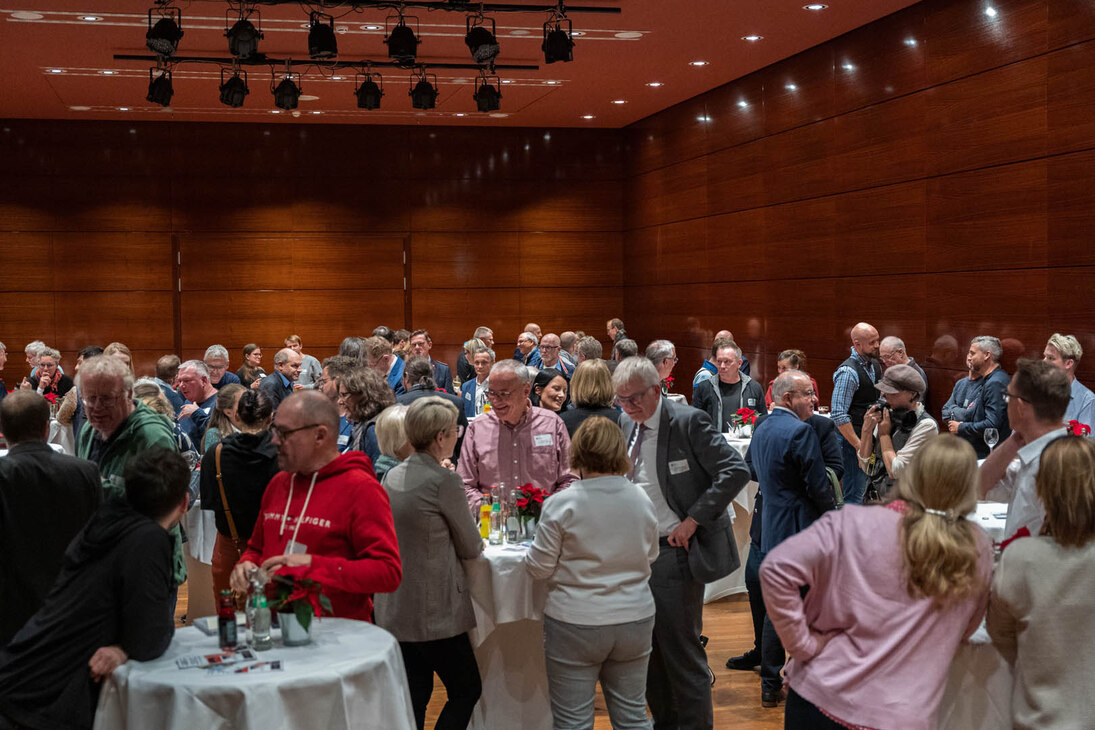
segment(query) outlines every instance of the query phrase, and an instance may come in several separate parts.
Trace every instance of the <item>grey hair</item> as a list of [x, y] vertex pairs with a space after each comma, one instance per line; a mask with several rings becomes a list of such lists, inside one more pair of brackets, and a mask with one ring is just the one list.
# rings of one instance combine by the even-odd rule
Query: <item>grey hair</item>
[[289, 353], [293, 351], [287, 348], [283, 348], [275, 354], [274, 361], [275, 366], [285, 364], [289, 359]]
[[89, 377], [102, 376], [116, 378], [121, 381], [127, 393], [131, 396], [134, 383], [134, 376], [132, 370], [122, 360], [111, 355], [98, 355], [84, 361], [81, 365], [77, 374], [76, 383], [78, 387], [83, 388], [84, 380]]
[[518, 337], [518, 341], [521, 341], [523, 339], [528, 339], [532, 341], [534, 345], [539, 345], [539, 339], [533, 332], [523, 331]]
[[613, 383], [616, 388], [624, 387], [637, 380], [645, 387], [651, 387], [661, 382], [658, 373], [652, 362], [645, 357], [633, 356], [620, 361], [613, 374]]
[[617, 355], [622, 359], [638, 355], [638, 345], [635, 340], [628, 338], [623, 338], [616, 341], [613, 348]]
[[906, 352], [906, 347], [904, 342], [898, 337], [892, 335], [883, 338], [880, 344], [880, 347], [889, 347], [895, 350], [898, 350], [902, 352]]
[[999, 362], [1003, 352], [1000, 340], [996, 337], [990, 336], [978, 336], [971, 339], [971, 344], [976, 345], [984, 351], [990, 354], [995, 362]]
[[[1060, 354], [1063, 359], [1073, 359], [1078, 365], [1083, 355], [1083, 349], [1076, 337], [1072, 335], [1066, 335], [1058, 333], [1054, 333], [1049, 339], [1047, 344], [1055, 348]], [[0, 343], [0, 349], [3, 349], [2, 343]]]
[[483, 346], [473, 347], [471, 354], [471, 358], [473, 361], [476, 354], [485, 353], [489, 354], [491, 362], [495, 362], [496, 358], [496, 354], [494, 350]]
[[578, 340], [578, 348], [580, 353], [584, 354], [586, 359], [601, 359], [603, 355], [603, 346], [601, 342], [592, 336], [585, 336]]
[[185, 362], [180, 365], [178, 370], [180, 373], [184, 370], [193, 370], [200, 376], [209, 379], [210, 373], [207, 365], [201, 360], [192, 359]]
[[806, 384], [810, 384], [810, 380], [808, 375], [802, 371], [798, 370], [787, 370], [780, 374], [775, 380], [772, 386], [772, 394], [773, 400], [777, 405], [781, 401], [783, 396], [789, 392], [793, 391], [796, 385], [796, 381], [803, 380]]
[[477, 339], [481, 339], [483, 336], [488, 334], [493, 335], [493, 331], [491, 328], [484, 326], [480, 326], [476, 328], [473, 334], [473, 338]]
[[7, 349], [3, 342], [0, 342], [0, 351], [2, 351], [6, 352], [8, 350]]
[[27, 344], [24, 349], [24, 352], [32, 352], [36, 355], [40, 355], [43, 349], [48, 347], [42, 340], [36, 340]]
[[408, 407], [402, 403], [386, 407], [377, 417], [375, 421], [375, 431], [380, 453], [395, 458], [396, 452], [407, 443], [407, 437], [404, 425], [405, 417]]
[[739, 345], [734, 341], [723, 338], [721, 342], [717, 339], [718, 346], [716, 349], [716, 357], [717, 355], [717, 351], [723, 349], [732, 349], [736, 354], [740, 361], [742, 358], [742, 351]]
[[206, 349], [203, 360], [207, 360], [211, 358], [222, 358], [227, 362], [229, 359], [229, 355], [227, 350], [223, 345], [215, 344]]
[[60, 361], [61, 357], [60, 352], [53, 348], [47, 346], [43, 346], [38, 353], [39, 358], [47, 356], [52, 357], [55, 361]]
[[531, 383], [532, 377], [530, 369], [521, 363], [511, 358], [507, 358], [497, 362], [492, 366], [491, 375], [498, 373], [512, 373], [522, 384]]
[[675, 346], [670, 340], [660, 339], [650, 343], [646, 349], [645, 355], [650, 361], [656, 365], [661, 363], [666, 359], [673, 357], [675, 352]]

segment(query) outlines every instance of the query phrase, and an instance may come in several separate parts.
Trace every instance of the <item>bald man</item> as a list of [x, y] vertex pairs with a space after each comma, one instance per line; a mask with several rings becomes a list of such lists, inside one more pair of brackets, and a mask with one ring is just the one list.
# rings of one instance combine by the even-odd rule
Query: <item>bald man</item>
[[833, 376], [834, 387], [831, 404], [831, 419], [840, 432], [844, 472], [842, 484], [845, 503], [861, 504], [865, 489], [865, 474], [859, 467], [858, 459], [859, 439], [866, 411], [879, 399], [874, 385], [882, 378], [882, 366], [878, 359], [879, 351], [879, 334], [876, 328], [866, 322], [860, 322], [851, 329], [851, 355], [838, 367]]

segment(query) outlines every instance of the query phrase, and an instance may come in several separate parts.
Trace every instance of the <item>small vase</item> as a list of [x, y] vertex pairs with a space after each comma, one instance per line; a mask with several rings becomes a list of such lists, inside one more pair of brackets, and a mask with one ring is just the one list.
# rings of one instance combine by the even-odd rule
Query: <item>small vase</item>
[[285, 646], [299, 646], [309, 644], [312, 640], [311, 631], [314, 625], [315, 619], [311, 622], [307, 630], [302, 626], [296, 616], [293, 612], [279, 612], [278, 617], [281, 630], [282, 641]]
[[535, 539], [537, 524], [537, 518], [533, 517], [522, 517], [521, 521], [522, 539], [531, 541]]

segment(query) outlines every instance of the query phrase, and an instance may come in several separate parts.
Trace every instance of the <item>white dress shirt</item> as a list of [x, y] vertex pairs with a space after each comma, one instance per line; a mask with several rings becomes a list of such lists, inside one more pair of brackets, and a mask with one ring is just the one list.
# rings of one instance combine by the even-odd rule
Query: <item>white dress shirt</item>
[[[658, 435], [663, 399], [659, 398], [658, 404], [652, 416], [645, 422], [646, 428], [640, 448], [639, 459], [635, 469], [633, 482], [645, 492], [653, 504], [658, 524], [659, 535], [663, 537], [667, 536], [680, 525], [680, 520], [667, 503], [658, 479], [657, 464], [657, 451]], [[639, 424], [635, 424], [627, 439], [629, 454], [636, 438]]]
[[1067, 430], [1055, 429], [1020, 448], [1015, 459], [1008, 466], [1003, 477], [985, 496], [990, 500], [1008, 502], [1009, 506], [1004, 533], [1004, 540], [1012, 537], [1022, 527], [1026, 527], [1032, 536], [1038, 536], [1045, 518], [1045, 509], [1035, 492], [1035, 480], [1038, 472], [1042, 451], [1053, 441], [1067, 434]]

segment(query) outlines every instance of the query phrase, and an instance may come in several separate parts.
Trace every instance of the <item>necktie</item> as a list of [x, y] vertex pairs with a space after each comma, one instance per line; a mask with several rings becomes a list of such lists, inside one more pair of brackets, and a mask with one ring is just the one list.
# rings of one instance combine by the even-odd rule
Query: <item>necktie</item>
[[635, 434], [637, 434], [629, 454], [629, 457], [632, 465], [627, 475], [628, 480], [634, 480], [636, 473], [638, 464], [641, 454], [641, 447], [647, 427], [643, 424], [639, 424]]

